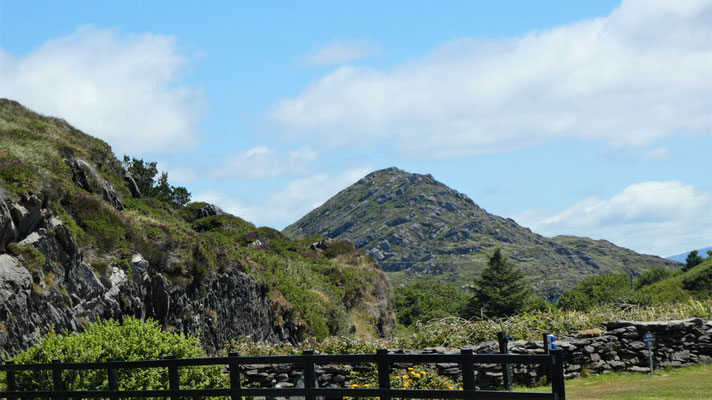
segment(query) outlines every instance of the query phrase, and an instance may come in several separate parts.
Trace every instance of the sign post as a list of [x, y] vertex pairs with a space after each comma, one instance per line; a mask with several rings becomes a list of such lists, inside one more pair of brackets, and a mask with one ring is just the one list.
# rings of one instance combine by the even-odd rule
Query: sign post
[[648, 349], [649, 354], [650, 376], [654, 375], [653, 352], [653, 348], [655, 344], [655, 335], [650, 332], [648, 332], [645, 334], [643, 339]]

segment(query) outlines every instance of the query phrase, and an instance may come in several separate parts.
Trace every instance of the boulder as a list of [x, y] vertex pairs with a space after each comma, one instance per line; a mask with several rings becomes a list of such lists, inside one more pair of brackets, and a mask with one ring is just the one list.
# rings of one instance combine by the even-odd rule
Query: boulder
[[209, 204], [199, 210], [198, 211], [197, 218], [202, 218], [212, 216], [222, 215], [223, 211], [217, 206], [212, 204]]

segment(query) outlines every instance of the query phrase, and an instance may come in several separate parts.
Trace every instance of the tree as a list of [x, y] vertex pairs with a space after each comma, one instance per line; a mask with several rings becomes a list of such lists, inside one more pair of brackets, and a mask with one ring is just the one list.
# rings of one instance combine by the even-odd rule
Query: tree
[[161, 172], [159, 176], [156, 162], [145, 162], [141, 159], [134, 158], [124, 155], [122, 165], [133, 178], [143, 196], [157, 199], [176, 208], [184, 207], [190, 200], [191, 195], [184, 186], [173, 186], [168, 183], [168, 176], [166, 172]]
[[142, 194], [148, 197], [153, 197], [152, 195], [155, 177], [158, 173], [156, 162], [145, 162], [141, 159], [134, 158], [124, 155], [122, 165], [133, 178]]
[[501, 254], [501, 250], [498, 247], [488, 261], [488, 265], [482, 272], [480, 277], [475, 279], [473, 290], [474, 294], [466, 307], [465, 316], [470, 317], [476, 317], [482, 314], [491, 317], [511, 316], [519, 312], [522, 308], [529, 292], [525, 285], [523, 273], [516, 267], [508, 263], [506, 257]]
[[687, 255], [686, 260], [686, 264], [683, 268], [684, 271], [687, 271], [692, 268], [701, 263], [702, 263], [703, 259], [702, 257], [698, 255], [698, 251], [697, 250], [693, 250]]

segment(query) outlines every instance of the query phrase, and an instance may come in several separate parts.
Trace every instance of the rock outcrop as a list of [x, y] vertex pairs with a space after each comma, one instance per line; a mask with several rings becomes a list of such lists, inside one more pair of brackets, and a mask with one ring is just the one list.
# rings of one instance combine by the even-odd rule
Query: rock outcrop
[[[124, 210], [123, 203], [113, 186], [108, 181], [101, 177], [94, 167], [86, 161], [75, 157], [64, 161], [70, 166], [72, 174], [72, 180], [81, 188], [90, 193], [95, 193], [101, 195], [103, 199], [109, 203], [118, 210]], [[138, 191], [138, 186], [135, 190]]]
[[[199, 335], [206, 350], [213, 352], [231, 339], [247, 335], [257, 340], [290, 340], [290, 326], [274, 327], [267, 288], [255, 282], [253, 278], [236, 268], [232, 269], [211, 282], [206, 289], [193, 285], [183, 288], [170, 282], [155, 268], [139, 254], [134, 255], [127, 270], [114, 266], [104, 275], [97, 274], [92, 266], [83, 261], [82, 252], [73, 239], [66, 225], [47, 210], [39, 208], [41, 201], [36, 198], [23, 199], [25, 205], [14, 203], [4, 209], [14, 210], [15, 219], [3, 220], [7, 223], [16, 223], [24, 237], [7, 253], [0, 255], [0, 353], [8, 354], [27, 347], [36, 342], [40, 334], [50, 331], [77, 331], [82, 326], [99, 318], [121, 320], [127, 315], [158, 320], [167, 329]], [[38, 266], [33, 256], [42, 255], [44, 263]], [[31, 253], [26, 249], [34, 249], [38, 253]], [[36, 228], [27, 234], [27, 229]], [[13, 235], [10, 240], [19, 239]]]

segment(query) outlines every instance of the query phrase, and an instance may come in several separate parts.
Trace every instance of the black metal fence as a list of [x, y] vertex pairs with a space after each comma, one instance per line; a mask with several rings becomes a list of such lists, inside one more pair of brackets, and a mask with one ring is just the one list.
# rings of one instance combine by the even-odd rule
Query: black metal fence
[[[0, 392], [0, 396], [10, 400], [32, 398], [70, 399], [101, 398], [108, 399], [162, 397], [177, 400], [182, 397], [228, 397], [234, 400], [247, 396], [265, 397], [269, 398], [276, 397], [301, 396], [308, 400], [313, 400], [317, 397], [335, 398], [346, 397], [378, 397], [382, 400], [389, 400], [393, 398], [485, 399], [540, 399], [565, 400], [563, 358], [560, 350], [553, 350], [546, 354], [473, 354], [472, 350], [464, 349], [458, 354], [395, 354], [381, 349], [375, 354], [338, 355], [318, 355], [306, 350], [302, 355], [282, 356], [242, 356], [232, 353], [227, 357], [180, 359], [172, 357], [159, 360], [94, 362], [90, 363], [56, 362], [41, 364], [16, 364], [9, 362], [0, 365], [0, 371], [6, 371], [7, 390]], [[425, 364], [436, 363], [457, 363], [461, 365], [463, 390], [427, 390], [391, 389], [391, 366], [395, 363]], [[487, 390], [477, 390], [475, 383], [475, 364], [503, 364], [504, 385], [508, 390], [511, 383], [509, 364], [533, 364], [544, 365], [550, 376], [551, 392], [518, 392]], [[254, 388], [241, 386], [240, 365], [251, 365], [256, 364], [288, 364], [303, 365], [304, 388]], [[317, 380], [315, 364], [363, 364], [367, 363], [377, 364], [378, 388], [321, 388], [316, 385]], [[230, 388], [193, 389], [181, 388], [178, 370], [182, 367], [217, 365], [227, 366]], [[118, 369], [166, 368], [168, 372], [168, 388], [159, 390], [119, 390]], [[64, 390], [63, 371], [106, 370], [108, 378], [108, 388], [96, 390]], [[24, 390], [16, 384], [16, 371], [51, 371], [53, 387], [42, 390]]]

